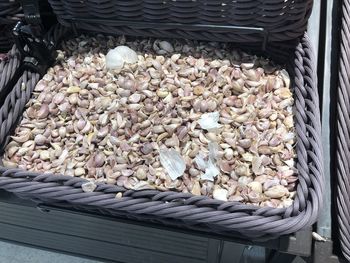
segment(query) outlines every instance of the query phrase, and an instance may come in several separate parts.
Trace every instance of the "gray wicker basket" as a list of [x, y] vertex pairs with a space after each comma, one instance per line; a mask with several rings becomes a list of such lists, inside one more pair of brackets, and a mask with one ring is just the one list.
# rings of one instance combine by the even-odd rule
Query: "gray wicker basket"
[[349, 146], [350, 140], [350, 129], [349, 125], [350, 121], [350, 77], [349, 73], [350, 59], [350, 36], [349, 32], [350, 28], [350, 16], [348, 11], [350, 8], [350, 0], [344, 0], [342, 3], [342, 15], [340, 37], [339, 70], [338, 78], [339, 76], [337, 103], [337, 116], [336, 120], [337, 124], [337, 136], [336, 157], [337, 169], [336, 173], [337, 177], [336, 190], [337, 218], [338, 224], [337, 229], [339, 236], [341, 250], [347, 261], [350, 261], [350, 190], [350, 179], [349, 175], [350, 167], [350, 150]]
[[0, 82], [0, 92], [2, 91], [9, 82], [13, 76], [16, 70], [20, 65], [20, 54], [18, 50], [17, 50], [15, 46], [13, 46], [11, 50], [7, 53], [2, 55], [0, 58], [0, 77], [1, 75]]
[[[312, 9], [312, 0], [238, 0], [234, 1], [220, 0], [132, 0], [128, 1], [118, 0], [49, 0], [54, 12], [61, 24], [68, 26], [73, 25], [78, 28], [92, 31], [139, 36], [150, 36], [168, 38], [202, 39], [211, 41], [260, 42], [268, 35], [269, 41], [281, 41], [294, 39], [303, 35]], [[245, 27], [247, 30], [234, 30], [231, 26]], [[263, 28], [263, 32], [251, 29], [253, 28]]]
[[[287, 208], [258, 207], [235, 202], [224, 202], [212, 199], [207, 197], [168, 191], [162, 192], [155, 190], [131, 191], [115, 185], [99, 184], [95, 191], [91, 193], [85, 193], [80, 186], [87, 180], [69, 176], [29, 172], [18, 169], [11, 169], [0, 167], [0, 188], [16, 194], [22, 197], [57, 206], [69, 206], [77, 209], [143, 221], [147, 221], [227, 235], [243, 235], [251, 239], [261, 239], [270, 238], [295, 232], [314, 223], [317, 218], [318, 212], [322, 204], [323, 181], [322, 147], [320, 137], [321, 126], [320, 122], [315, 61], [309, 37], [305, 35], [299, 40], [277, 45], [270, 44], [265, 55], [278, 55], [275, 59], [279, 60], [290, 61], [289, 72], [293, 78], [296, 129], [298, 137], [296, 149], [297, 153], [297, 168], [299, 172], [299, 182], [297, 186], [297, 194], [292, 205]], [[0, 110], [0, 144], [6, 144], [9, 136], [20, 117], [26, 104], [30, 98], [35, 85], [39, 79], [39, 75], [26, 71], [7, 98]], [[123, 197], [119, 199], [115, 198], [117, 192], [123, 192]], [[25, 90], [21, 84], [25, 83]]]
[[13, 45], [12, 30], [17, 21], [18, 21], [23, 17], [22, 10], [20, 4], [20, 2], [16, 0], [15, 1], [7, 0], [0, 0], [0, 33], [1, 31], [0, 38], [0, 53], [2, 52], [6, 52], [11, 49], [12, 45]]

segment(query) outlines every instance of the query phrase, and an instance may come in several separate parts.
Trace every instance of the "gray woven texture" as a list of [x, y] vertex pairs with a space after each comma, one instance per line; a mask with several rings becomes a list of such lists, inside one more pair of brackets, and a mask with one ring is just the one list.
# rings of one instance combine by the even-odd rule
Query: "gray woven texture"
[[340, 50], [339, 73], [338, 102], [337, 100], [337, 164], [337, 187], [336, 200], [338, 213], [337, 213], [339, 232], [339, 236], [342, 253], [349, 262], [350, 260], [350, 177], [350, 101], [350, 49], [350, 0], [344, 0], [342, 6], [342, 18], [341, 33]]
[[[193, 24], [210, 24], [226, 26], [232, 25], [237, 26], [266, 28], [269, 32], [269, 41], [280, 41], [294, 39], [303, 35], [311, 12], [312, 0], [238, 0], [234, 1], [222, 0], [134, 0], [127, 1], [119, 0], [88, 0], [84, 1], [76, 0], [49, 0], [51, 5], [61, 24], [68, 26], [76, 19], [87, 19], [87, 21], [75, 23], [77, 28], [93, 31], [106, 32], [112, 31], [116, 34], [123, 34], [137, 36], [167, 37], [171, 38], [176, 37], [180, 38], [209, 40], [213, 41], [260, 42], [264, 37], [260, 34], [249, 32], [239, 32], [229, 33], [225, 30], [216, 28], [211, 30], [193, 29], [178, 27], [174, 32], [174, 28], [165, 24], [170, 23]], [[142, 22], [138, 26], [127, 23], [121, 26], [107, 26], [106, 22], [97, 23], [94, 19], [106, 19], [116, 21], [123, 21]], [[147, 25], [143, 22], [156, 23], [157, 27]]]
[[0, 52], [6, 52], [11, 49], [11, 47], [13, 44], [12, 33], [12, 29], [17, 21], [22, 17], [23, 17], [21, 8], [20, 3], [18, 0], [0, 0], [0, 33], [1, 31], [0, 38]]
[[[24, 198], [29, 198], [37, 201], [62, 206], [69, 206], [77, 209], [96, 212], [103, 214], [126, 217], [143, 221], [148, 221], [228, 235], [235, 235], [240, 234], [252, 239], [265, 239], [295, 232], [314, 223], [322, 205], [323, 179], [322, 154], [320, 136], [320, 122], [315, 61], [310, 42], [306, 34], [294, 47], [292, 54], [286, 51], [284, 59], [292, 58], [291, 66], [294, 85], [296, 130], [298, 135], [296, 150], [297, 154], [297, 168], [299, 172], [299, 183], [297, 187], [297, 194], [292, 206], [278, 209], [267, 207], [262, 208], [235, 202], [223, 202], [206, 197], [174, 192], [162, 192], [154, 190], [132, 191], [114, 185], [100, 184], [94, 192], [90, 193], [83, 192], [81, 186], [87, 180], [63, 175], [44, 174], [0, 167], [0, 188], [16, 194]], [[13, 90], [0, 110], [0, 143], [7, 143], [8, 133], [18, 120], [29, 97], [39, 77], [38, 75], [26, 71]], [[119, 199], [114, 198], [117, 192], [123, 192], [123, 197]], [[269, 45], [272, 54], [277, 46]], [[278, 45], [279, 50], [283, 50], [283, 46]], [[23, 90], [22, 82], [26, 83]]]
[[13, 76], [16, 70], [20, 65], [20, 55], [18, 51], [14, 45], [11, 50], [6, 54], [0, 57], [0, 77], [1, 75], [0, 82], [0, 91], [3, 90], [6, 85]]

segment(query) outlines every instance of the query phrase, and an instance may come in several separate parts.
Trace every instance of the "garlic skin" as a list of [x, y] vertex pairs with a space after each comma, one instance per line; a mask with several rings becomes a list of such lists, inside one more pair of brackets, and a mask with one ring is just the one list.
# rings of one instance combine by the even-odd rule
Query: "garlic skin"
[[185, 162], [181, 156], [176, 150], [172, 149], [168, 149], [164, 150], [160, 150], [159, 157], [160, 155], [160, 161], [162, 165], [172, 180], [174, 180], [182, 176], [186, 168]]
[[87, 193], [92, 192], [97, 188], [97, 185], [93, 182], [85, 182], [87, 183], [83, 183], [81, 186], [83, 191]]
[[216, 188], [215, 190], [214, 188], [213, 194], [213, 198], [221, 201], [228, 201], [227, 197], [228, 191], [225, 189]]
[[132, 64], [137, 62], [138, 61], [138, 57], [136, 52], [130, 48], [126, 46], [119, 46], [114, 49], [120, 56], [121, 56], [125, 63], [127, 63]]
[[119, 53], [119, 52], [113, 49], [108, 52], [106, 56], [106, 68], [108, 69], [112, 69], [119, 70], [123, 68], [125, 62], [123, 58]]
[[209, 131], [214, 130], [215, 130], [221, 127], [222, 126], [218, 123], [220, 115], [219, 112], [213, 112], [211, 113], [206, 113], [202, 115], [198, 122], [201, 128]]
[[112, 69], [119, 70], [123, 68], [125, 62], [126, 63], [135, 63], [139, 60], [138, 59], [137, 53], [128, 47], [126, 46], [119, 46], [109, 51], [106, 56], [106, 68], [108, 69]]

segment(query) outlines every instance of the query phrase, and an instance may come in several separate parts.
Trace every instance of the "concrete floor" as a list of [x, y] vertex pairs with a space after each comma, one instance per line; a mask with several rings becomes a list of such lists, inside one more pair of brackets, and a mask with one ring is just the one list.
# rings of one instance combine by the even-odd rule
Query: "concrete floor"
[[3, 263], [99, 263], [99, 261], [90, 260], [82, 258], [61, 254], [50, 252], [43, 250], [36, 249], [23, 246], [15, 245], [10, 243], [0, 242], [0, 262]]

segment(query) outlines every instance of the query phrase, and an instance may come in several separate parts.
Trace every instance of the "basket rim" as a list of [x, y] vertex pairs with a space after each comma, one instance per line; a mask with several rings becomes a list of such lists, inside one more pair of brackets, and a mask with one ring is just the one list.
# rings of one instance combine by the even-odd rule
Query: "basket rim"
[[[200, 37], [204, 40], [214, 41], [218, 39], [233, 40], [241, 42], [250, 41], [259, 42], [263, 40], [264, 36], [253, 33], [240, 32], [232, 33], [224, 32], [218, 33], [207, 31], [187, 33], [182, 27], [169, 30], [162, 30], [156, 26], [145, 26], [139, 27], [127, 26], [108, 26], [103, 22], [99, 22], [95, 19], [109, 19], [113, 21], [128, 20], [132, 22], [154, 22], [160, 25], [170, 22], [182, 23], [186, 25], [201, 24], [211, 24], [223, 26], [239, 26], [263, 28], [269, 35], [268, 40], [273, 41], [291, 40], [303, 35], [312, 10], [313, 0], [300, 1], [270, 0], [249, 0], [228, 1], [224, 0], [208, 1], [194, 1], [190, 0], [176, 1], [172, 0], [162, 1], [136, 0], [129, 1], [109, 0], [102, 3], [98, 0], [89, 0], [84, 2], [77, 0], [48, 0], [61, 25], [90, 30], [102, 30], [106, 33], [111, 32], [144, 36], [146, 30], [148, 35], [153, 34], [160, 37], [166, 35], [172, 38], [181, 36], [189, 39], [193, 34], [196, 38]], [[85, 20], [79, 22], [79, 18]]]

